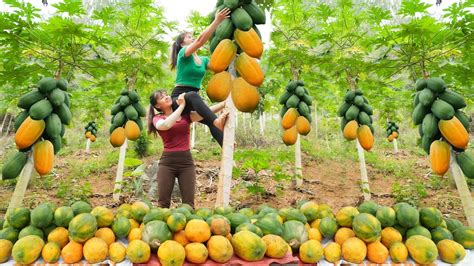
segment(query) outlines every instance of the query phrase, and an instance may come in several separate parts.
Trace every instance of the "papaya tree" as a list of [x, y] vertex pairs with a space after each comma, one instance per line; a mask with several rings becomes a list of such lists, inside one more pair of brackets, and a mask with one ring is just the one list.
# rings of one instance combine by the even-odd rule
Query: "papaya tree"
[[[265, 58], [265, 63], [268, 67], [268, 72], [280, 81], [280, 88], [284, 89], [290, 79], [296, 82], [299, 80], [304, 80], [303, 84], [307, 90], [309, 95], [313, 95], [315, 87], [311, 81], [314, 79], [310, 76], [317, 76], [318, 73], [310, 73], [309, 71], [312, 67], [314, 60], [312, 56], [307, 53], [310, 47], [309, 36], [310, 36], [309, 25], [311, 25], [312, 18], [309, 14], [313, 13], [315, 9], [307, 3], [283, 0], [275, 2], [276, 6], [283, 7], [272, 10], [272, 22], [273, 30], [271, 34], [272, 47]], [[294, 182], [297, 187], [301, 186], [303, 182], [303, 178], [301, 160], [301, 148], [299, 134], [296, 134], [295, 147], [295, 159]], [[283, 95], [285, 91], [274, 91], [273, 95]]]
[[[86, 44], [100, 42], [100, 34], [96, 35], [92, 33], [97, 26], [89, 25], [75, 20], [85, 12], [76, 2], [68, 1], [53, 5], [56, 9], [55, 14], [44, 22], [36, 19], [40, 17], [38, 9], [27, 3], [11, 0], [7, 4], [13, 11], [6, 11], [2, 13], [2, 33], [0, 39], [2, 43], [2, 53], [13, 59], [2, 66], [2, 78], [5, 82], [1, 88], [8, 103], [26, 109], [16, 118], [15, 127], [18, 131], [15, 137], [15, 141], [20, 149], [29, 153], [27, 160], [12, 197], [9, 209], [21, 204], [32, 170], [31, 152], [37, 158], [43, 157], [49, 162], [39, 165], [43, 160], [35, 159], [34, 167], [40, 175], [50, 173], [52, 166], [52, 148], [56, 154], [62, 145], [61, 141], [65, 131], [64, 124], [70, 124], [71, 119], [70, 102], [71, 94], [68, 90], [68, 83], [78, 70], [88, 73], [88, 68], [93, 61], [88, 58], [90, 52], [87, 48]], [[37, 142], [33, 141], [30, 145], [23, 143], [25, 127], [44, 120], [46, 125], [36, 138]], [[38, 90], [25, 94], [29, 89], [30, 84], [36, 84]], [[25, 139], [33, 140], [29, 134]], [[14, 85], [16, 89], [7, 92]], [[25, 112], [29, 114], [29, 118], [24, 116]], [[23, 150], [29, 148], [32, 152]]]
[[[469, 153], [463, 151], [465, 147], [458, 149], [453, 141], [449, 141], [450, 133], [463, 131], [458, 139], [469, 142], [469, 118], [459, 109], [463, 108], [470, 109], [472, 91], [469, 84], [473, 83], [470, 64], [472, 53], [462, 53], [472, 49], [470, 43], [472, 31], [468, 25], [469, 21], [469, 2], [463, 2], [453, 3], [446, 9], [442, 11], [442, 19], [436, 19], [427, 12], [432, 5], [421, 1], [403, 1], [401, 6], [397, 13], [397, 17], [403, 19], [403, 23], [396, 25], [387, 24], [379, 28], [376, 40], [385, 49], [386, 57], [381, 61], [385, 66], [384, 75], [396, 76], [403, 72], [407, 77], [405, 87], [413, 93], [413, 101], [405, 101], [405, 103], [413, 102], [413, 123], [420, 126], [421, 147], [430, 155], [433, 173], [441, 175], [450, 170], [459, 192], [467, 219], [470, 225], [474, 224], [474, 204], [461, 170], [466, 169], [464, 174], [468, 176], [472, 173], [465, 167], [472, 159], [465, 159], [473, 156]], [[455, 159], [450, 160], [449, 157], [460, 157], [460, 169]], [[438, 160], [433, 157], [432, 148], [435, 153], [444, 155], [435, 157], [445, 160]], [[441, 133], [441, 128], [445, 130], [445, 135]]]
[[[103, 7], [94, 11], [92, 19], [100, 21], [108, 42], [95, 48], [98, 57], [102, 58], [105, 66], [104, 71], [110, 73], [99, 80], [99, 85], [93, 83], [83, 84], [91, 89], [87, 92], [91, 95], [104, 94], [110, 96], [103, 102], [112, 107], [111, 112], [113, 116], [110, 129], [110, 142], [115, 147], [121, 147], [116, 177], [116, 182], [114, 190], [114, 199], [119, 200], [122, 181], [127, 143], [127, 139], [137, 139], [143, 129], [143, 123], [140, 117], [145, 116], [146, 111], [139, 99], [146, 97], [156, 88], [157, 83], [164, 87], [171, 87], [172, 80], [162, 64], [167, 61], [169, 45], [164, 39], [167, 31], [174, 29], [175, 24], [166, 20], [164, 16], [164, 11], [162, 7], [156, 7], [152, 1], [133, 1], [129, 3], [119, 3], [117, 7]], [[134, 136], [130, 137], [127, 132], [134, 132]], [[117, 98], [118, 91], [122, 95]], [[114, 104], [113, 99], [118, 99]]]

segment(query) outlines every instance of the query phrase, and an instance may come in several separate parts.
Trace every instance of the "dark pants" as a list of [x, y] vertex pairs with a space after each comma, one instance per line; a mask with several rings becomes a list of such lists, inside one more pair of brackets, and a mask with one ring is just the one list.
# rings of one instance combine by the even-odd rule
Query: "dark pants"
[[183, 93], [186, 93], [185, 97], [186, 105], [182, 113], [183, 114], [188, 114], [192, 111], [196, 111], [204, 119], [199, 122], [208, 126], [213, 137], [219, 144], [221, 147], [223, 142], [223, 132], [215, 126], [214, 126], [213, 122], [217, 117], [210, 109], [199, 95], [198, 93], [199, 89], [191, 87], [178, 86], [173, 89], [171, 96], [173, 100], [172, 108], [175, 110], [179, 107], [176, 101], [179, 95]]
[[181, 195], [182, 202], [188, 204], [194, 208], [194, 201], [196, 177], [194, 161], [189, 150], [188, 151], [168, 152], [163, 152], [159, 162], [159, 166], [157, 175], [158, 187], [158, 199], [160, 207], [165, 208], [169, 208], [170, 206], [171, 197], [176, 177], [177, 176]]

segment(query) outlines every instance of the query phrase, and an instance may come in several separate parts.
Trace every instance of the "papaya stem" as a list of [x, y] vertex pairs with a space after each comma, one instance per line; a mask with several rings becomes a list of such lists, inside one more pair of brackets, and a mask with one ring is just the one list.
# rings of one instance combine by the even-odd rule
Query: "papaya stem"
[[62, 77], [61, 76], [64, 66], [64, 64], [63, 60], [60, 59], [59, 61], [59, 65], [57, 70], [54, 75], [54, 78], [58, 80]]

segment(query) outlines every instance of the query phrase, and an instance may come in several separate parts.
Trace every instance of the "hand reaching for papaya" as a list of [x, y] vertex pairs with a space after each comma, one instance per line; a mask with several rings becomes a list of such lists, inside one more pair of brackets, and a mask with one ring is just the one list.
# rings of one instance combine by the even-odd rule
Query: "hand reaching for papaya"
[[216, 12], [215, 17], [215, 21], [217, 21], [219, 23], [225, 20], [225, 19], [230, 17], [231, 10], [228, 8], [224, 8], [221, 10]]

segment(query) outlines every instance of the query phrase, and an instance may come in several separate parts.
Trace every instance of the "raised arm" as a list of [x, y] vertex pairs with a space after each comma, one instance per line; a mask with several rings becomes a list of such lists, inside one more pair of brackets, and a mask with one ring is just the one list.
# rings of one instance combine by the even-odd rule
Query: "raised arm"
[[[212, 112], [216, 113], [222, 110], [225, 106], [225, 101], [219, 103], [209, 107]], [[203, 118], [195, 111], [191, 111], [190, 114], [190, 118], [192, 122], [197, 122], [202, 120]]]
[[186, 47], [185, 54], [186, 58], [192, 54], [205, 44], [210, 38], [217, 28], [220, 23], [224, 20], [230, 16], [228, 15], [232, 12], [227, 8], [225, 8], [221, 10], [216, 12], [215, 18], [213, 22], [205, 29], [203, 33], [201, 33], [197, 39], [193, 41], [190, 45]]
[[177, 102], [179, 106], [178, 107], [174, 112], [165, 119], [159, 119], [155, 124], [155, 129], [163, 131], [168, 130], [173, 127], [176, 122], [181, 116], [181, 114], [185, 107], [184, 93], [178, 96]]

